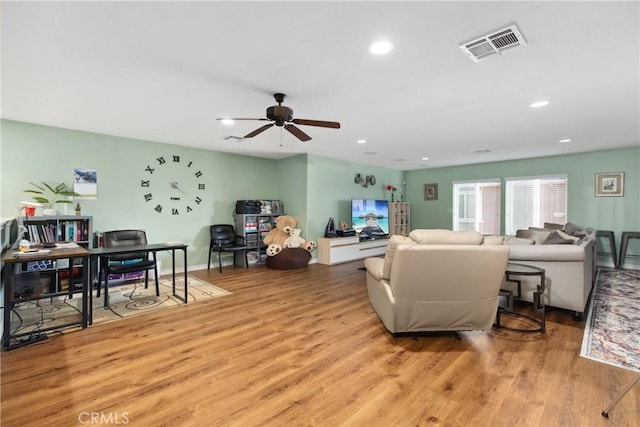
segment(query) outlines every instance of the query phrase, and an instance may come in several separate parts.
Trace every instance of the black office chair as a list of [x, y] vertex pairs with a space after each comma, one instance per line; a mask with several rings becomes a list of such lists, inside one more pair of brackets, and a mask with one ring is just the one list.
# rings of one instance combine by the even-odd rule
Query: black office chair
[[[149, 270], [153, 269], [155, 276], [156, 296], [160, 296], [159, 287], [157, 265], [155, 252], [152, 252], [153, 259], [149, 259], [149, 252], [145, 251], [107, 255], [100, 257], [100, 272], [98, 282], [97, 297], [100, 297], [100, 292], [102, 277], [104, 276], [105, 285], [104, 300], [104, 307], [108, 307], [109, 303], [108, 298], [109, 274], [123, 274], [145, 270], [145, 288], [148, 288], [148, 282]], [[146, 233], [141, 230], [117, 230], [104, 233], [104, 247], [108, 248], [147, 245]]]
[[218, 224], [210, 226], [210, 234], [211, 236], [208, 263], [208, 270], [210, 267], [212, 254], [215, 250], [218, 254], [219, 268], [220, 274], [222, 271], [222, 267], [221, 256], [223, 252], [234, 252], [234, 263], [235, 261], [236, 253], [243, 252], [244, 254], [245, 265], [248, 269], [247, 248], [243, 236], [236, 235], [233, 225], [227, 224]]

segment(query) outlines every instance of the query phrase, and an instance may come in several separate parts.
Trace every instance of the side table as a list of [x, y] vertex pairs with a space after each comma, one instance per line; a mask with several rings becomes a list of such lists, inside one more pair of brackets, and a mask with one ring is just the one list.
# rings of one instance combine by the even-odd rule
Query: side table
[[[506, 267], [505, 278], [506, 281], [516, 283], [517, 287], [517, 293], [506, 289], [501, 289], [500, 296], [504, 298], [506, 302], [505, 306], [499, 305], [496, 317], [496, 326], [501, 328], [523, 332], [545, 332], [545, 306], [542, 297], [545, 291], [545, 269], [529, 265], [509, 262]], [[533, 293], [533, 312], [538, 316], [535, 317], [515, 312], [513, 306], [514, 298], [518, 299], [522, 299], [522, 291], [521, 280], [512, 277], [515, 276], [539, 276], [540, 281]], [[538, 327], [531, 329], [523, 329], [506, 326], [501, 323], [501, 317], [505, 315], [524, 318], [534, 323]]]

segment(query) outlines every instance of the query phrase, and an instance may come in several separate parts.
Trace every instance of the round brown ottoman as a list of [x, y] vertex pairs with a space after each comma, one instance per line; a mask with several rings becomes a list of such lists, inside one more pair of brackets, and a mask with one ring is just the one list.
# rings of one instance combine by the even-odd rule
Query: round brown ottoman
[[311, 258], [311, 254], [307, 250], [300, 248], [284, 248], [280, 253], [274, 256], [268, 256], [266, 259], [266, 265], [271, 268], [285, 270], [294, 269], [298, 269], [306, 267]]

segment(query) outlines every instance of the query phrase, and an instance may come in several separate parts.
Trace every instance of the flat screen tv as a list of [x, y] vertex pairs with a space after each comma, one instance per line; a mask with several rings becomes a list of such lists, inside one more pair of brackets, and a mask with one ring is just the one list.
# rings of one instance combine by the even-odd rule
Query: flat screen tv
[[373, 237], [380, 236], [386, 236], [389, 232], [389, 205], [387, 200], [359, 199], [352, 199], [351, 206], [352, 228], [361, 235]]

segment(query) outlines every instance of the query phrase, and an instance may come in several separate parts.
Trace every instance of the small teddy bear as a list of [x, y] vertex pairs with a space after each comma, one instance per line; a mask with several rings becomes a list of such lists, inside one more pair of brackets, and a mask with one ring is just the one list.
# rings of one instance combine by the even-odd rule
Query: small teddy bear
[[288, 248], [295, 248], [302, 247], [306, 241], [301, 237], [301, 233], [302, 229], [294, 228], [290, 230], [290, 236], [284, 241], [283, 247]]

